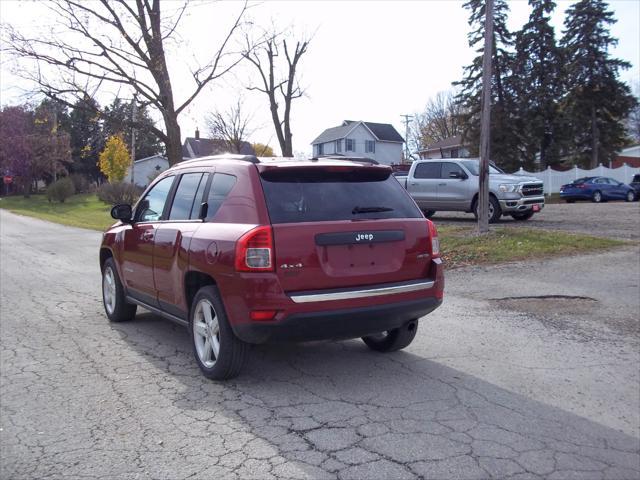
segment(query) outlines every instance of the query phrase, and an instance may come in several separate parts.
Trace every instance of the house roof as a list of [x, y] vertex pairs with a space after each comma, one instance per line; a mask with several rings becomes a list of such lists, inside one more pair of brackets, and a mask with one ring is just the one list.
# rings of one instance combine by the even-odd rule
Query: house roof
[[380, 141], [396, 142], [403, 143], [404, 139], [391, 124], [387, 124], [359, 121], [345, 120], [340, 126], [328, 128], [319, 135], [311, 144], [315, 144], [324, 143], [344, 138], [361, 122], [365, 127], [369, 129], [376, 139]]
[[437, 150], [447, 148], [462, 146], [462, 138], [460, 134], [455, 136], [449, 137], [436, 142], [420, 150], [421, 152]]
[[[225, 141], [220, 139], [214, 139], [187, 137], [182, 148], [182, 154], [183, 158], [195, 158], [205, 156], [221, 154], [229, 152], [229, 147]], [[251, 144], [247, 142], [242, 142], [239, 154], [244, 155], [254, 155], [255, 152]], [[194, 156], [192, 157], [190, 150], [193, 152]]]

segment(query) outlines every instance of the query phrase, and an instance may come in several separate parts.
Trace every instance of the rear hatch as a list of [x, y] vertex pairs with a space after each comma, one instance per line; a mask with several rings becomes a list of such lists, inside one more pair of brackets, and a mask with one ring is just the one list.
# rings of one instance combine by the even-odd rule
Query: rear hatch
[[389, 167], [354, 164], [341, 165], [321, 165], [261, 168], [261, 180], [274, 234], [275, 268], [283, 289], [287, 291], [319, 290], [398, 282], [422, 278], [427, 275], [430, 262], [430, 242], [427, 222], [408, 194], [392, 176]]

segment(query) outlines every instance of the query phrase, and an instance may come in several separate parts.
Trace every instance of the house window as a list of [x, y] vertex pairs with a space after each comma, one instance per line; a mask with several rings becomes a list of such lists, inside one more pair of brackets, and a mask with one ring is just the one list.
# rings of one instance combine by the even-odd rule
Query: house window
[[346, 138], [345, 141], [345, 151], [349, 152], [350, 151], [355, 151], [355, 140], [353, 139]]
[[450, 156], [450, 158], [458, 158], [459, 154], [459, 152], [457, 148], [453, 148], [455, 149], [451, 149]]
[[338, 140], [336, 140], [336, 152], [338, 153], [342, 152], [342, 140], [340, 139]]
[[375, 153], [375, 141], [371, 140], [366, 140], [365, 143], [365, 153]]
[[317, 155], [319, 156], [324, 154], [324, 144], [318, 144], [317, 147]]

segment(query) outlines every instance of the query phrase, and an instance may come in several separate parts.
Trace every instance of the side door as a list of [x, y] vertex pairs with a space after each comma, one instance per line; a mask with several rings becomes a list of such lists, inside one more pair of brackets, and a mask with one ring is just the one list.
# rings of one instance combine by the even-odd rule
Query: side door
[[420, 208], [425, 209], [435, 209], [439, 204], [437, 193], [437, 185], [440, 180], [441, 161], [425, 161], [417, 164], [412, 175], [414, 176], [407, 179], [407, 188], [410, 193]]
[[456, 210], [466, 210], [472, 197], [469, 192], [471, 183], [468, 178], [468, 176], [459, 165], [453, 162], [442, 162], [441, 177], [437, 191], [438, 198], [441, 208]]
[[616, 198], [621, 199], [625, 199], [627, 190], [624, 185], [623, 183], [617, 181], [617, 180], [610, 178], [605, 179], [612, 185], [612, 193], [615, 197]]
[[153, 277], [159, 305], [164, 310], [181, 317], [186, 317], [189, 308], [184, 304], [183, 291], [183, 284], [184, 272], [188, 265], [188, 258], [189, 246], [193, 233], [198, 229], [202, 222], [200, 215], [205, 191], [209, 177], [209, 173], [197, 172], [189, 172], [181, 174], [176, 181], [175, 193], [168, 209], [167, 219], [158, 226], [155, 238], [153, 256]]
[[601, 193], [604, 200], [609, 199], [615, 196], [613, 189], [613, 185], [610, 185], [606, 178], [600, 177], [593, 180], [594, 190], [599, 190]]
[[122, 256], [123, 260], [122, 267], [125, 284], [129, 295], [153, 306], [157, 306], [156, 294], [153, 276], [153, 254], [155, 234], [165, 214], [166, 204], [172, 189], [175, 176], [170, 176], [162, 179], [154, 185], [138, 203], [135, 211], [133, 225], [124, 231], [124, 235]]

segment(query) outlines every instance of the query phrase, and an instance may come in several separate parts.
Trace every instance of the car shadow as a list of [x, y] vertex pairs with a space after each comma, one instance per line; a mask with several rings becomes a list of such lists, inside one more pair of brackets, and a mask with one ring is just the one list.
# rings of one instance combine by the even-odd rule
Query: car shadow
[[[240, 377], [226, 382], [213, 382], [201, 376], [194, 359], [187, 330], [149, 313], [140, 313], [134, 322], [112, 325], [131, 349], [149, 362], [158, 375], [183, 386], [171, 391], [170, 404], [199, 421], [190, 426], [196, 434], [222, 422], [224, 435], [247, 435], [260, 439], [262, 448], [283, 459], [282, 465], [294, 465], [296, 472], [275, 470], [276, 476], [343, 477], [398, 478], [402, 477], [459, 478], [464, 475], [475, 478], [504, 477], [520, 473], [543, 477], [574, 478], [640, 478], [640, 439], [563, 410], [506, 390], [482, 379], [412, 353], [410, 347], [405, 351], [383, 354], [370, 351], [360, 340], [255, 346]], [[350, 454], [369, 459], [351, 467], [346, 459]], [[172, 355], [158, 353], [159, 344]], [[363, 466], [377, 463], [376, 469], [368, 470]], [[426, 327], [419, 335], [428, 335]]]

